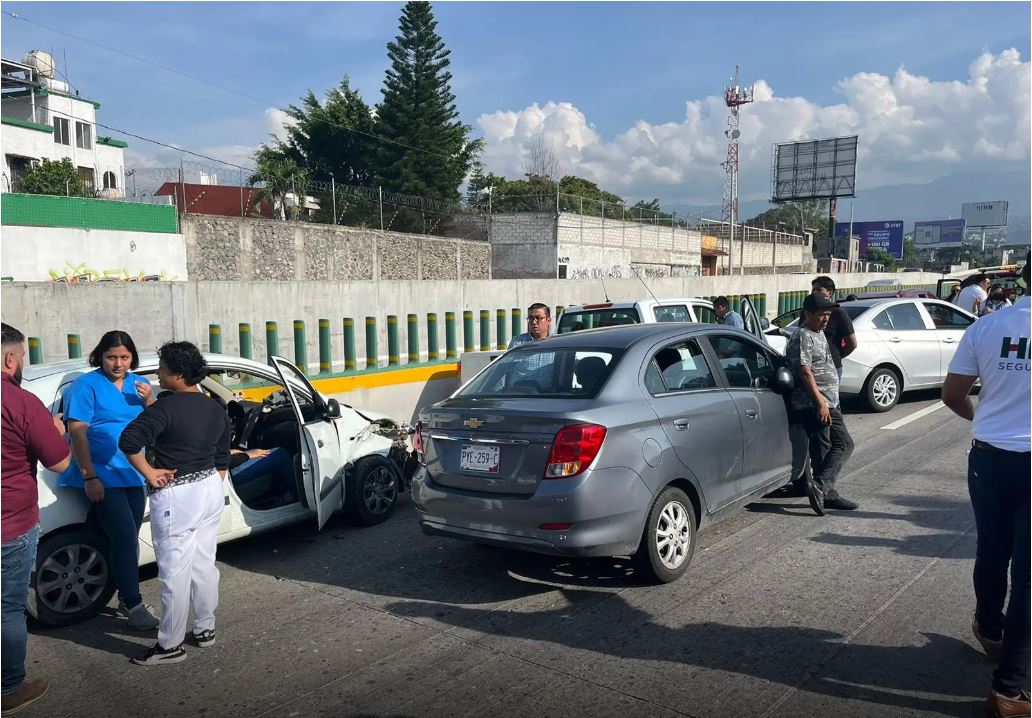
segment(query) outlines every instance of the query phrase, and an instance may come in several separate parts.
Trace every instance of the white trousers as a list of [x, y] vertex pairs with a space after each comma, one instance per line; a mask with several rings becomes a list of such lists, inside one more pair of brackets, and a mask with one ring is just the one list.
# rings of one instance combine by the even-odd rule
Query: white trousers
[[150, 496], [150, 511], [153, 543], [158, 569], [161, 609], [158, 643], [164, 649], [176, 648], [184, 641], [191, 602], [194, 610], [194, 632], [214, 629], [216, 608], [218, 603], [219, 572], [215, 564], [220, 519], [224, 504], [224, 489], [219, 475], [215, 472], [203, 480], [159, 490]]

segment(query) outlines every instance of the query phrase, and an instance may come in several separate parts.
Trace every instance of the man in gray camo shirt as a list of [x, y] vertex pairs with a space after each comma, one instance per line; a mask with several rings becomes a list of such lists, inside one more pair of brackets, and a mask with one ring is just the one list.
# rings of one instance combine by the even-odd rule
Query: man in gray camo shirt
[[839, 379], [824, 331], [832, 310], [838, 306], [826, 297], [816, 294], [806, 296], [803, 306], [804, 313], [800, 329], [790, 339], [786, 352], [790, 364], [795, 374], [796, 382], [791, 398], [792, 421], [803, 428], [807, 436], [813, 476], [807, 487], [810, 503], [817, 515], [824, 515], [825, 509], [852, 510], [857, 508], [857, 504], [839, 495], [835, 488], [837, 478], [853, 450], [854, 443], [846, 427], [840, 410], [839, 393]]

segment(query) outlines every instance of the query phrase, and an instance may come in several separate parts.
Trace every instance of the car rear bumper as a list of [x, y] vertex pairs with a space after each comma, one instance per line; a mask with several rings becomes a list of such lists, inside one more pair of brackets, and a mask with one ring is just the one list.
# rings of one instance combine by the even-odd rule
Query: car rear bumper
[[[542, 481], [535, 495], [520, 497], [454, 490], [435, 484], [424, 467], [420, 467], [413, 478], [411, 494], [419, 516], [421, 528], [425, 534], [444, 536], [556, 556], [593, 557], [628, 555], [636, 551], [652, 497], [646, 485], [634, 471], [625, 468], [594, 470], [570, 479]], [[542, 524], [570, 523], [571, 528], [563, 530], [541, 529]]]

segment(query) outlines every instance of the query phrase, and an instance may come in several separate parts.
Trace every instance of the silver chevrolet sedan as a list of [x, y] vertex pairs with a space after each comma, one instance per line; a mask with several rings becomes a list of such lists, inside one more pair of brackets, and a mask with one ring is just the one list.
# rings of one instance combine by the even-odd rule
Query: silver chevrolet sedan
[[646, 324], [584, 331], [550, 338], [506, 352], [451, 397], [421, 412], [415, 445], [421, 462], [411, 488], [423, 532], [558, 556], [634, 556], [640, 572], [662, 582], [674, 581], [687, 569], [695, 547], [696, 533], [756, 497], [779, 487], [791, 479], [792, 452], [788, 434], [787, 397], [794, 381], [782, 358], [759, 337], [733, 328], [704, 324]]

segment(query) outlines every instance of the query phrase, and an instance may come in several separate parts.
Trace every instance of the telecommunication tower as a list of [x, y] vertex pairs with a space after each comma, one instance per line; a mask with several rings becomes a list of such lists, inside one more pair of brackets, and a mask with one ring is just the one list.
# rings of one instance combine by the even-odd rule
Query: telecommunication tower
[[[727, 157], [722, 166], [725, 170], [725, 182], [722, 212], [722, 222], [727, 224], [730, 230], [729, 259], [729, 273], [735, 231], [735, 223], [740, 220], [739, 214], [738, 185], [739, 157], [739, 139], [741, 134], [739, 129], [740, 107], [753, 101], [754, 93], [752, 87], [741, 87], [739, 80], [739, 68], [736, 64], [735, 73], [724, 90], [725, 105], [730, 109], [725, 134], [728, 139]], [[744, 241], [740, 250], [740, 273], [744, 273]]]

